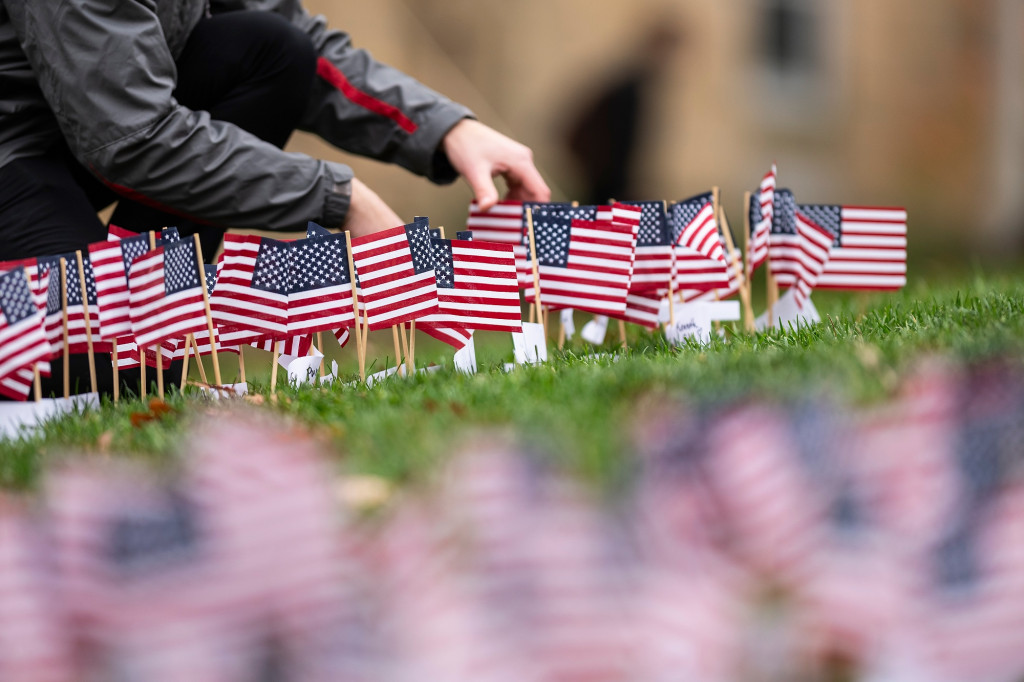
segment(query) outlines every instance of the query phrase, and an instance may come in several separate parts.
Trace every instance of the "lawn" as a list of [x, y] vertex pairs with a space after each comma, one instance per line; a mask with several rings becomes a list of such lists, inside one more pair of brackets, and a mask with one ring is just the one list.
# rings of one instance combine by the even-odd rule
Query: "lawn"
[[[1024, 358], [1024, 280], [1013, 275], [974, 273], [943, 284], [919, 277], [901, 294], [872, 296], [815, 295], [816, 303], [826, 322], [814, 327], [745, 335], [727, 325], [725, 336], [706, 347], [670, 348], [659, 335], [631, 328], [629, 350], [620, 353], [611, 331], [606, 347], [594, 350], [574, 340], [543, 365], [502, 372], [500, 364], [512, 356], [508, 335], [482, 334], [478, 346], [479, 375], [465, 377], [448, 368], [410, 380], [392, 379], [371, 388], [340, 386], [323, 389], [281, 389], [277, 400], [254, 408], [282, 413], [326, 435], [343, 470], [405, 481], [431, 472], [463, 429], [506, 427], [515, 430], [525, 442], [595, 481], [614, 483], [622, 472], [634, 415], [668, 393], [703, 404], [725, 402], [749, 396], [793, 401], [827, 393], [861, 404], [877, 401], [892, 393], [910, 366], [932, 353], [969, 361], [992, 357]], [[192, 415], [218, 408], [202, 399], [169, 395], [166, 410], [154, 415], [141, 401], [127, 401], [47, 424], [40, 434], [20, 441], [0, 441], [0, 489], [32, 489], [44, 464], [68, 456], [132, 456], [171, 462]], [[450, 350], [420, 339], [417, 362], [450, 363]], [[255, 371], [256, 351], [249, 363], [252, 392], [265, 390], [265, 375]], [[373, 339], [369, 357], [383, 358], [390, 348], [390, 337]], [[337, 354], [343, 372], [352, 374], [354, 352], [347, 348]], [[226, 359], [225, 380], [233, 378], [235, 363]]]

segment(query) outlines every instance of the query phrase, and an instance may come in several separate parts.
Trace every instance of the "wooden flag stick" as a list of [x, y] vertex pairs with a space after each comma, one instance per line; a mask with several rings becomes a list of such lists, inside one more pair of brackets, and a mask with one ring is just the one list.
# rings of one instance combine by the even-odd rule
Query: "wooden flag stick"
[[67, 289], [67, 264], [65, 258], [61, 258], [59, 262], [60, 267], [63, 326], [63, 391], [65, 400], [70, 397], [70, 383], [69, 364], [70, 348], [69, 339]]
[[[675, 247], [673, 244], [672, 249], [672, 266], [668, 282], [669, 325], [675, 326], [675, 293], [674, 286], [675, 264]], [[664, 211], [668, 212], [668, 202], [663, 200]]]
[[558, 346], [559, 351], [563, 349], [566, 338], [566, 330], [564, 322], [560, 314], [559, 319]]
[[239, 370], [239, 379], [241, 383], [247, 383], [245, 366], [244, 355], [244, 349], [241, 345], [239, 348], [238, 360]]
[[94, 348], [88, 302], [87, 292], [82, 253], [80, 250], [76, 252], [76, 258], [78, 269], [86, 334], [88, 359], [90, 375], [90, 389], [92, 393], [97, 393], [97, 376], [96, 372]]
[[273, 397], [276, 393], [276, 388], [278, 372], [279, 358], [279, 345], [282, 341], [274, 341], [273, 350], [271, 377], [270, 393]]
[[41, 378], [38, 364], [33, 364], [33, 380], [34, 402], [41, 402], [42, 398], [41, 387]]
[[395, 364], [396, 370], [399, 366], [401, 361], [401, 351], [399, 338], [399, 334], [397, 325], [393, 325], [392, 328], [395, 357]]
[[625, 321], [620, 319], [618, 320], [618, 324], [621, 342], [623, 348], [628, 349], [628, 343], [626, 326]]
[[356, 343], [357, 361], [359, 365], [360, 373], [360, 379], [365, 382], [365, 342], [361, 331], [360, 316], [358, 305], [358, 292], [356, 282], [355, 270], [351, 244], [351, 233], [346, 230], [345, 235], [351, 291], [354, 320], [353, 322], [354, 326], [353, 331]]
[[[741, 258], [736, 252], [735, 246], [730, 227], [724, 208], [720, 208], [721, 218], [721, 223], [723, 227], [723, 233], [729, 253], [730, 269], [739, 276], [743, 278], [739, 291], [743, 313], [743, 319], [744, 327], [747, 332], [753, 332], [755, 328], [749, 280], [745, 274]], [[749, 209], [745, 221], [749, 223]]]
[[192, 335], [190, 332], [185, 339], [185, 351], [179, 388], [179, 392], [183, 393], [186, 386], [189, 369], [189, 360], [192, 350], [191, 345]]
[[316, 342], [322, 354], [323, 354], [320, 365], [320, 377], [322, 378], [327, 375], [325, 371], [326, 357], [325, 350], [323, 345], [323, 341], [322, 332], [318, 331], [316, 335]]
[[[541, 293], [539, 275], [539, 269], [537, 257], [532, 209], [528, 207], [525, 212], [527, 222], [529, 246], [532, 263], [532, 272], [534, 287], [534, 302], [537, 312], [537, 321], [541, 324], [543, 329], [544, 323], [541, 302]], [[546, 328], [544, 328], [544, 334], [546, 337]]]
[[136, 344], [137, 349], [140, 360], [140, 397], [143, 401], [146, 398], [148, 389], [147, 384], [147, 376], [145, 351]]
[[163, 355], [161, 346], [158, 344], [154, 346], [154, 351], [156, 356], [157, 370], [157, 387], [158, 395], [161, 400], [165, 399], [164, 386]]
[[409, 351], [406, 327], [404, 323], [400, 324], [398, 329], [401, 341], [402, 353], [406, 367], [406, 372], [407, 376], [410, 376], [409, 356]]
[[197, 260], [198, 271], [204, 305], [211, 350], [211, 354], [214, 370], [214, 378], [216, 386], [221, 386], [222, 382], [218, 354], [211, 309], [207, 290], [203, 257], [198, 233], [193, 236]]
[[362, 359], [361, 372], [365, 375], [366, 353], [367, 355], [369, 327], [370, 327], [368, 311], [364, 309], [363, 314], [363, 355]]
[[119, 400], [120, 386], [118, 361], [118, 341], [115, 337], [112, 342], [112, 349], [111, 353], [113, 377], [113, 403], [117, 404]]
[[409, 359], [410, 369], [409, 367], [410, 374], [414, 374], [416, 370], [415, 355], [415, 341], [416, 321], [413, 319], [410, 323], [409, 334]]
[[204, 365], [203, 365], [200, 352], [197, 341], [195, 340], [194, 335], [189, 334], [188, 339], [195, 355], [197, 367], [200, 375], [201, 380], [204, 384], [208, 384], [207, 376]]

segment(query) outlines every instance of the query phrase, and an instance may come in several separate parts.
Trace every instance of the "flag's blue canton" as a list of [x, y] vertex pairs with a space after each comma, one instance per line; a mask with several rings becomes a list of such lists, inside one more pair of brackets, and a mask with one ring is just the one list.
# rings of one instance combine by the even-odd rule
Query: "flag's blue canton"
[[429, 228], [429, 234], [432, 239], [442, 239], [440, 228]]
[[[64, 256], [67, 262], [67, 296], [69, 305], [82, 305], [81, 279], [79, 275], [76, 253], [71, 253]], [[83, 253], [83, 271], [85, 275], [86, 300], [89, 305], [96, 305], [97, 296], [95, 280], [90, 260]]]
[[857, 494], [856, 489], [852, 482], [847, 481], [840, 484], [831, 502], [829, 513], [829, 518], [836, 529], [841, 533], [852, 534], [863, 528], [865, 524], [865, 511]]
[[33, 315], [36, 310], [26, 278], [25, 269], [20, 266], [0, 276], [0, 310], [6, 319], [7, 325], [13, 325]]
[[659, 201], [647, 201], [643, 202], [628, 202], [634, 206], [638, 206], [642, 209], [639, 228], [637, 246], [663, 246], [668, 244], [667, 217], [664, 203]]
[[468, 241], [473, 241], [473, 235], [472, 231], [457, 231], [456, 236], [457, 240]]
[[573, 208], [570, 202], [523, 202], [522, 244], [529, 247], [529, 238], [527, 230], [526, 214], [528, 208], [535, 217], [538, 210], [545, 209], [564, 209]]
[[289, 283], [290, 245], [286, 243], [264, 238], [257, 255], [252, 282], [253, 288], [287, 295]]
[[147, 234], [140, 234], [140, 235], [120, 240], [122, 256], [126, 277], [130, 274], [130, 267], [133, 260], [149, 251], [149, 242]]
[[834, 239], [833, 246], [837, 247], [841, 246], [841, 207], [837, 205], [798, 205], [797, 209], [805, 218], [809, 219], [832, 234]]
[[208, 294], [212, 294], [215, 288], [217, 279], [217, 267], [214, 265], [203, 265], [207, 292]]
[[752, 194], [749, 206], [749, 226], [750, 234], [752, 235], [756, 232], [757, 225], [762, 219], [760, 189]]
[[433, 270], [433, 257], [431, 250], [429, 229], [423, 222], [406, 225], [405, 229], [412, 257], [414, 271], [417, 275]]
[[310, 220], [307, 224], [307, 238], [329, 236], [332, 234], [329, 230]]
[[37, 261], [37, 267], [40, 278], [50, 274], [47, 292], [47, 306], [46, 311], [47, 315], [54, 314], [62, 310], [61, 295], [61, 288], [59, 265], [59, 256], [40, 257]]
[[533, 218], [537, 259], [539, 265], [567, 267], [571, 234], [571, 208], [539, 208], [535, 213]]
[[413, 224], [419, 225], [421, 224], [425, 227], [430, 228], [430, 223], [428, 217], [420, 216], [414, 216]]
[[194, 560], [201, 538], [194, 505], [178, 491], [172, 488], [162, 492], [151, 507], [140, 514], [135, 510], [122, 514], [116, 514], [109, 522], [107, 541], [104, 548], [107, 559], [120, 570], [131, 573]]
[[180, 236], [177, 227], [166, 227], [161, 230], [160, 241], [161, 245], [179, 242], [180, 240]]
[[787, 189], [780, 189], [775, 192], [774, 199], [774, 215], [771, 230], [771, 234], [777, 234], [796, 235], [796, 230], [795, 216], [796, 210], [795, 199], [793, 193]]
[[669, 220], [672, 240], [673, 245], [678, 242], [683, 232], [693, 221], [704, 207], [713, 201], [712, 193], [706, 193], [673, 204], [670, 210]]
[[192, 288], [200, 287], [201, 283], [198, 267], [198, 261], [194, 241], [188, 240], [164, 245], [164, 270], [165, 294], [170, 295]]
[[346, 284], [350, 283], [348, 270], [346, 244], [342, 235], [334, 235], [313, 240], [302, 240], [291, 243], [290, 292], [303, 292]]
[[454, 279], [454, 266], [452, 246], [451, 240], [441, 239], [432, 239], [432, 249], [436, 282], [437, 287], [449, 289], [455, 288]]

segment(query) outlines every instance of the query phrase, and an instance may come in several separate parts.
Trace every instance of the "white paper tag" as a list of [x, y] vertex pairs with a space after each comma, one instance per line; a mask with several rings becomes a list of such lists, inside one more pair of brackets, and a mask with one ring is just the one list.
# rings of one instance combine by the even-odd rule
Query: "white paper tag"
[[606, 336], [609, 321], [609, 317], [597, 315], [591, 321], [585, 324], [581, 333], [581, 337], [590, 344], [597, 345], [603, 344]]
[[97, 394], [84, 394], [66, 399], [45, 399], [38, 402], [33, 401], [19, 402], [0, 402], [0, 435], [11, 437], [16, 437], [20, 435], [31, 435], [45, 422], [86, 407], [94, 407], [93, 398], [99, 399]]
[[[773, 326], [783, 329], [811, 325], [821, 323], [821, 318], [810, 297], [805, 300], [802, 308], [798, 305], [795, 298], [796, 292], [795, 288], [790, 288], [778, 301], [772, 308]], [[768, 310], [754, 321], [757, 330], [762, 331], [768, 327]]]
[[323, 360], [323, 355], [309, 355], [297, 358], [287, 365], [288, 379], [290, 385], [303, 385], [310, 384], [315, 385], [318, 379], [320, 366]]
[[222, 399], [226, 399], [243, 396], [248, 394], [248, 384], [244, 383], [231, 384], [227, 385], [221, 389], [210, 387], [202, 387], [202, 392], [209, 398], [218, 400]]
[[739, 303], [735, 301], [723, 302], [698, 302], [682, 304], [676, 303], [674, 311], [675, 319], [675, 324], [669, 324], [666, 328], [666, 337], [673, 345], [678, 345], [688, 338], [696, 339], [702, 346], [710, 343], [714, 321], [732, 321], [739, 320], [741, 315]]
[[467, 374], [477, 374], [477, 366], [474, 337], [471, 335], [467, 344], [461, 349], [454, 354], [453, 359], [455, 370]]
[[574, 309], [564, 309], [560, 311], [560, 320], [564, 330], [566, 340], [571, 340], [575, 334], [576, 330], [574, 322]]
[[542, 362], [546, 362], [548, 358], [547, 353], [546, 339], [543, 325], [535, 323], [522, 323], [523, 333], [512, 333], [515, 361], [519, 364], [536, 364]]

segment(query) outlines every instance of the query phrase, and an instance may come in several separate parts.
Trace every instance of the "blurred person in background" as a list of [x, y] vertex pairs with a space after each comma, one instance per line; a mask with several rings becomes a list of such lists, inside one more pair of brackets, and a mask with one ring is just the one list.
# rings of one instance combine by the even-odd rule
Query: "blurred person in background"
[[[0, 0], [0, 261], [72, 252], [108, 235], [96, 211], [118, 200], [111, 223], [139, 232], [174, 224], [184, 237], [198, 232], [206, 259], [212, 261], [226, 227], [303, 231], [308, 220], [361, 235], [405, 222], [346, 166], [281, 150], [295, 129], [311, 131], [343, 150], [396, 164], [442, 185], [464, 176], [481, 205], [488, 207], [500, 198], [492, 177], [504, 175], [511, 198], [544, 201], [551, 195], [527, 148], [475, 120], [471, 111], [354, 47], [347, 33], [327, 28], [325, 19], [308, 15], [298, 0], [93, 0], [44, 1]], [[104, 367], [103, 387], [110, 390], [109, 359], [102, 355], [96, 364]], [[76, 375], [86, 366], [76, 358]]]
[[635, 158], [642, 133], [650, 121], [652, 95], [664, 82], [665, 75], [675, 57], [685, 44], [685, 31], [677, 18], [665, 16], [646, 31], [623, 72], [597, 91], [572, 118], [566, 136], [568, 148], [575, 161], [584, 183], [583, 196], [586, 204], [602, 204], [613, 198], [626, 199], [639, 197], [635, 181]]

